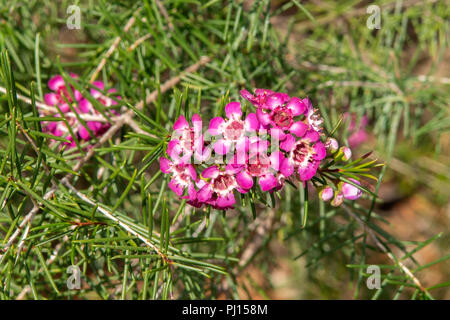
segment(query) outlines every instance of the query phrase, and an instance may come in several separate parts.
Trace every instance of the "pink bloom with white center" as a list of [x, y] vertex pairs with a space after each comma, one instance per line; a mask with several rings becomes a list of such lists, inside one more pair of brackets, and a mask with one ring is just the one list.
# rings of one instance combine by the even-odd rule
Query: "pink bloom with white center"
[[199, 161], [204, 161], [208, 159], [210, 155], [210, 149], [204, 147], [204, 138], [202, 134], [202, 118], [197, 114], [192, 115], [192, 128], [186, 119], [183, 115], [180, 115], [173, 127], [174, 131], [172, 138], [167, 147], [167, 152], [172, 159], [182, 159], [186, 162], [189, 162], [192, 155], [194, 155], [194, 158]]
[[252, 96], [248, 91], [242, 89], [241, 94], [243, 97], [257, 106], [257, 111], [256, 113], [259, 121], [264, 127], [279, 130], [277, 132], [280, 140], [284, 140], [284, 132], [292, 133], [300, 137], [304, 135], [308, 127], [304, 122], [295, 120], [294, 118], [303, 114], [306, 110], [306, 106], [302, 100], [296, 97], [291, 98], [285, 93], [272, 92], [267, 90], [259, 91], [260, 89], [255, 90], [256, 96]]
[[[340, 185], [341, 194], [342, 193], [344, 198], [350, 200], [355, 200], [362, 196], [362, 190], [353, 185], [345, 182]], [[349, 180], [358, 185], [362, 185], [361, 184], [358, 180], [351, 178]]]
[[225, 210], [233, 207], [235, 200], [234, 194], [233, 192], [235, 189], [242, 193], [248, 192], [243, 185], [240, 184], [235, 177], [238, 169], [228, 166], [222, 171], [215, 165], [204, 170], [201, 175], [203, 179], [209, 179], [200, 189], [197, 194], [198, 201], [208, 204], [217, 209]]
[[253, 113], [248, 114], [244, 121], [242, 118], [242, 112], [240, 102], [231, 102], [225, 106], [225, 111], [227, 119], [220, 117], [213, 118], [210, 122], [208, 131], [213, 136], [221, 136], [213, 145], [213, 149], [217, 154], [224, 155], [230, 151], [233, 145], [236, 145], [236, 149], [247, 150], [248, 138], [244, 135], [248, 132], [254, 132], [259, 129], [260, 125], [255, 114]]
[[273, 94], [274, 94], [274, 92], [268, 89], [256, 89], [255, 91], [255, 95], [253, 95], [245, 89], [240, 91], [241, 96], [250, 102], [257, 107], [265, 107], [267, 98]]
[[305, 181], [310, 180], [315, 174], [319, 166], [321, 160], [325, 158], [326, 154], [326, 149], [322, 142], [320, 142], [316, 136], [311, 137], [306, 134], [302, 139], [296, 140], [290, 135], [287, 136], [285, 141], [281, 145], [282, 149], [288, 152], [288, 156], [282, 163], [280, 169], [281, 173], [287, 177], [293, 174], [295, 170], [299, 173], [300, 180]]
[[[162, 157], [159, 159], [160, 163], [160, 169], [163, 173], [171, 175], [171, 179], [168, 185], [172, 191], [176, 193], [179, 197], [189, 199], [189, 201], [195, 201], [197, 193], [195, 189], [194, 182], [197, 178], [197, 174], [195, 168], [191, 164], [179, 163], [173, 162], [166, 158]], [[186, 188], [187, 190], [188, 196], [182, 196]]]
[[240, 170], [236, 176], [236, 180], [243, 189], [248, 190], [252, 188], [254, 183], [253, 178], [257, 179], [262, 191], [269, 191], [280, 186], [280, 181], [278, 175], [280, 165], [283, 161], [284, 157], [282, 153], [278, 151], [272, 152], [269, 156], [264, 152], [258, 152], [253, 149], [251, 144], [250, 149], [250, 153], [247, 157], [247, 161], [243, 165], [235, 162], [235, 160], [229, 163]]

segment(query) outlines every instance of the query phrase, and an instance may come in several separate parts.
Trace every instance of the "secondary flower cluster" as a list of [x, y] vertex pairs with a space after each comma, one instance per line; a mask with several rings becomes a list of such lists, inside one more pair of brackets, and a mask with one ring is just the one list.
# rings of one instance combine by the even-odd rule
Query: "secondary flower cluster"
[[[321, 198], [326, 201], [332, 200], [332, 205], [339, 205], [344, 198], [353, 200], [361, 197], [361, 190], [350, 183], [340, 181], [333, 186], [324, 183], [325, 179], [322, 175], [326, 173], [335, 178], [333, 170], [329, 170], [330, 164], [348, 161], [351, 156], [351, 150], [346, 147], [339, 148], [338, 142], [332, 138], [326, 139], [322, 128], [323, 120], [308, 98], [291, 97], [286, 94], [264, 89], [256, 89], [254, 95], [246, 90], [241, 91], [241, 96], [254, 105], [256, 111], [244, 117], [240, 102], [230, 102], [225, 107], [225, 117], [216, 117], [210, 120], [207, 132], [202, 132], [202, 118], [197, 114], [193, 115], [191, 126], [184, 116], [179, 117], [173, 127], [173, 133], [166, 149], [168, 157], [160, 157], [160, 168], [163, 173], [170, 175], [169, 187], [179, 196], [195, 207], [208, 206], [218, 209], [225, 210], [233, 207], [235, 203], [235, 191], [243, 194], [255, 191], [259, 187], [262, 192], [271, 192], [281, 190], [288, 179], [293, 183], [298, 180], [303, 188], [309, 180], [320, 192]], [[320, 168], [323, 163], [328, 164], [322, 173]], [[359, 184], [354, 178], [351, 182]]]
[[[69, 147], [75, 147], [75, 138], [81, 141], [88, 141], [92, 138], [91, 133], [96, 137], [100, 136], [109, 129], [110, 125], [108, 122], [86, 120], [85, 124], [81, 123], [75, 114], [78, 114], [81, 118], [85, 115], [94, 116], [90, 118], [100, 117], [101, 114], [95, 109], [89, 100], [82, 96], [82, 94], [71, 85], [65, 83], [64, 78], [60, 75], [56, 75], [49, 80], [48, 85], [53, 92], [45, 94], [44, 98], [45, 103], [54, 109], [49, 109], [39, 108], [40, 116], [44, 116], [61, 117], [61, 112], [68, 124], [63, 121], [43, 121], [43, 130], [55, 136], [62, 137], [70, 141], [63, 143]], [[104, 83], [100, 81], [96, 81], [91, 84], [99, 90], [91, 88], [90, 93], [92, 97], [108, 108], [118, 104], [115, 100], [102, 94], [100, 91], [104, 91], [105, 87]], [[108, 89], [107, 94], [115, 94], [117, 89]], [[79, 78], [76, 74], [70, 73], [72, 79]], [[110, 115], [117, 115], [116, 110], [110, 110]], [[69, 131], [69, 126], [74, 134]], [[121, 99], [118, 95], [115, 99]]]

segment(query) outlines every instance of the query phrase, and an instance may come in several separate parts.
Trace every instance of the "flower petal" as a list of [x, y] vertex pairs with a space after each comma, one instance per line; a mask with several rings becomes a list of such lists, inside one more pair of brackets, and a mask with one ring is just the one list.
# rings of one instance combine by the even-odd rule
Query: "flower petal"
[[313, 147], [315, 153], [313, 156], [314, 159], [317, 160], [321, 160], [325, 158], [326, 154], [326, 149], [322, 142], [318, 141], [320, 142], [315, 143]]
[[222, 124], [224, 121], [225, 120], [221, 117], [216, 117], [212, 119], [211, 119], [208, 130], [211, 135], [214, 136], [221, 134], [219, 128]]
[[81, 112], [86, 113], [93, 109], [92, 104], [86, 99], [82, 99], [79, 103], [78, 105]]
[[243, 170], [236, 175], [236, 181], [241, 188], [245, 189], [249, 190], [248, 189], [252, 188], [253, 184], [253, 178], [249, 175], [247, 171]]
[[63, 87], [65, 87], [65, 83], [63, 77], [60, 75], [56, 75], [49, 80], [48, 85], [51, 90], [56, 91], [62, 88]]
[[306, 109], [306, 107], [301, 100], [297, 97], [292, 97], [291, 99], [286, 106], [288, 108], [292, 111], [293, 115], [294, 116], [298, 116], [304, 113]]
[[289, 98], [290, 97], [286, 94], [282, 93], [274, 93], [270, 95], [269, 95], [266, 100], [266, 107], [273, 110], [274, 109], [279, 106], [282, 106]]
[[225, 209], [232, 208], [232, 207], [235, 202], [235, 198], [233, 193], [231, 191], [230, 193], [225, 196], [226, 197], [220, 196], [219, 195], [216, 201], [216, 205], [218, 208]]
[[269, 173], [259, 178], [259, 182], [262, 191], [268, 191], [276, 187], [278, 182], [274, 175]]
[[270, 163], [271, 167], [275, 170], [277, 171], [280, 170], [281, 165], [285, 159], [282, 152], [278, 151], [274, 151], [276, 152], [272, 152], [270, 156], [269, 155]]
[[296, 121], [298, 122], [293, 123], [291, 127], [289, 129], [290, 132], [294, 134], [298, 137], [303, 137], [303, 136], [306, 132], [308, 128], [308, 125], [301, 121]]
[[225, 107], [225, 112], [228, 119], [234, 119], [236, 120], [241, 118], [242, 114], [241, 106], [239, 102], [229, 102]]
[[173, 179], [168, 183], [169, 188], [175, 193], [179, 196], [181, 197], [183, 194], [183, 187], [179, 184]]
[[189, 128], [189, 124], [183, 115], [180, 115], [176, 122], [174, 123], [173, 128], [173, 129], [177, 131], [181, 131], [181, 130]]
[[260, 128], [260, 124], [258, 120], [257, 115], [254, 113], [249, 113], [246, 118], [245, 121], [245, 127], [246, 131], [248, 131], [252, 132], [259, 129]]
[[88, 131], [84, 126], [80, 126], [78, 132], [78, 133], [82, 139], [87, 140], [89, 139], [90, 135]]
[[282, 162], [280, 168], [280, 172], [286, 177], [288, 177], [292, 175], [294, 171], [294, 165], [290, 163], [289, 159], [285, 158]]
[[294, 137], [290, 134], [288, 134], [285, 139], [280, 144], [280, 148], [285, 151], [289, 152], [290, 151], [294, 148], [296, 142]]
[[169, 159], [162, 157], [161, 156], [159, 160], [160, 164], [160, 169], [162, 172], [167, 174], [171, 172], [171, 167], [172, 163]]
[[220, 172], [220, 171], [217, 166], [212, 166], [207, 168], [201, 173], [201, 176], [204, 178], [216, 178]]
[[44, 100], [47, 105], [52, 106], [56, 105], [59, 101], [58, 99], [58, 95], [54, 93], [49, 93], [44, 95]]
[[304, 137], [302, 138], [307, 139], [311, 142], [314, 142], [320, 139], [318, 138], [320, 137], [318, 132], [314, 130], [309, 130], [304, 136]]
[[212, 190], [210, 184], [205, 184], [197, 193], [197, 199], [202, 202], [206, 202], [211, 199], [212, 195]]
[[256, 114], [259, 121], [262, 125], [266, 125], [270, 124], [271, 120], [270, 118], [270, 114], [265, 112], [264, 112], [262, 108], [257, 108]]
[[216, 141], [213, 146], [214, 150], [217, 154], [224, 155], [228, 153], [230, 151], [232, 143], [229, 141], [223, 139], [219, 139], [221, 140]]
[[315, 161], [304, 168], [300, 168], [300, 166], [298, 170], [300, 176], [300, 180], [305, 181], [310, 180], [315, 174], [317, 170], [319, 162]]

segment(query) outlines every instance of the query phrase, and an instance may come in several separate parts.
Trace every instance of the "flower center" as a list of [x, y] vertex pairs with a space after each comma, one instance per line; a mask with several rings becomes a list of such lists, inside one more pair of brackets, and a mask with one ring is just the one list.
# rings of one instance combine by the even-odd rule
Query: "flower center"
[[269, 159], [264, 156], [258, 155], [249, 159], [249, 164], [248, 162], [247, 169], [251, 176], [260, 176], [266, 173], [269, 167], [270, 163]]
[[291, 156], [293, 159], [296, 165], [303, 168], [307, 166], [308, 163], [312, 161], [314, 152], [312, 148], [308, 142], [304, 141], [299, 141], [296, 145], [294, 149], [292, 151]]
[[232, 120], [229, 124], [227, 124], [225, 129], [224, 132], [224, 138], [228, 140], [232, 140], [235, 141], [242, 137], [244, 133], [244, 125], [243, 121], [236, 120]]
[[186, 166], [181, 164], [177, 164], [173, 166], [173, 170], [174, 176], [177, 182], [182, 185], [186, 186], [189, 185], [190, 181], [190, 177], [189, 172]]
[[194, 146], [194, 142], [195, 136], [193, 128], [188, 128], [190, 129], [185, 129], [182, 134], [181, 140], [181, 144], [182, 146], [185, 150], [189, 151], [193, 150]]
[[232, 190], [235, 184], [235, 180], [234, 177], [228, 174], [220, 174], [220, 175], [213, 179], [212, 184], [214, 191], [218, 193], [223, 195], [227, 194], [230, 190]]
[[312, 126], [314, 130], [320, 132], [322, 128], [321, 127], [323, 120], [318, 114], [315, 114], [315, 110], [311, 110], [308, 114], [308, 123]]
[[293, 121], [292, 112], [288, 109], [284, 107], [277, 107], [273, 112], [271, 116], [271, 119], [273, 123], [277, 126], [281, 128], [285, 128], [290, 127]]

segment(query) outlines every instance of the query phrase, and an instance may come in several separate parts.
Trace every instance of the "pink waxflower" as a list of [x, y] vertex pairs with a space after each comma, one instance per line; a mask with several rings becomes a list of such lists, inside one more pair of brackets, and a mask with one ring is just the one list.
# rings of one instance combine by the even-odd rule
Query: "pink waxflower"
[[[349, 183], [344, 182], [340, 184], [340, 190], [344, 198], [350, 200], [355, 200], [362, 196], [362, 190], [353, 185]], [[361, 184], [358, 180], [351, 178], [349, 180], [358, 185], [362, 185]]]
[[[168, 185], [170, 189], [174, 192], [180, 197], [189, 199], [189, 201], [195, 201], [197, 193], [195, 189], [194, 183], [197, 178], [197, 174], [195, 168], [190, 164], [186, 164], [182, 162], [177, 163], [163, 157], [159, 158], [160, 164], [160, 169], [163, 173], [171, 175], [171, 179]], [[188, 196], [182, 196], [186, 189]]]
[[213, 148], [216, 153], [222, 155], [227, 154], [231, 149], [234, 144], [238, 150], [247, 150], [248, 146], [248, 138], [245, 134], [248, 132], [254, 132], [259, 129], [260, 125], [255, 114], [253, 113], [248, 114], [244, 121], [242, 118], [242, 112], [240, 102], [231, 102], [225, 106], [225, 111], [227, 119], [220, 117], [213, 118], [210, 122], [208, 131], [213, 136], [219, 136], [220, 138], [213, 144]]
[[305, 181], [310, 180], [315, 174], [319, 166], [321, 160], [325, 158], [326, 154], [326, 149], [322, 142], [319, 141], [319, 137], [314, 135], [308, 135], [308, 132], [305, 136], [298, 140], [295, 140], [292, 135], [288, 135], [285, 140], [281, 145], [282, 149], [288, 152], [288, 156], [283, 161], [280, 168], [281, 173], [287, 177], [291, 176], [296, 170], [298, 173], [301, 181]]
[[204, 147], [204, 138], [202, 132], [202, 119], [198, 114], [194, 114], [191, 119], [193, 125], [191, 128], [186, 118], [181, 114], [173, 126], [174, 131], [171, 140], [168, 144], [167, 151], [168, 155], [173, 159], [183, 159], [183, 161], [190, 161], [191, 156], [194, 155], [194, 158], [199, 161], [204, 161], [208, 159], [210, 155], [210, 149]]
[[[117, 100], [121, 100], [121, 96], [115, 96], [116, 100], [104, 95], [99, 91], [95, 89], [91, 88], [90, 91], [92, 97], [108, 108], [117, 105]], [[109, 129], [111, 125], [107, 122], [93, 121], [87, 121], [86, 123], [88, 127], [97, 137], [100, 136], [104, 133]], [[82, 112], [87, 114], [94, 115], [101, 115], [101, 113], [97, 111], [87, 99], [83, 98], [79, 103], [79, 107]], [[90, 138], [90, 134], [86, 128], [80, 125], [79, 134], [82, 139], [87, 140]], [[100, 81], [96, 81], [91, 83], [96, 87], [102, 91], [104, 91], [104, 83]], [[112, 88], [107, 91], [108, 94], [116, 94], [117, 92], [116, 88]], [[108, 110], [114, 115], [118, 115], [117, 111], [112, 108]]]
[[237, 183], [245, 190], [250, 190], [253, 186], [253, 178], [257, 179], [262, 191], [269, 191], [280, 186], [280, 181], [277, 175], [280, 169], [280, 165], [283, 161], [284, 157], [282, 153], [278, 151], [273, 152], [269, 155], [267, 155], [268, 142], [255, 137], [254, 141], [250, 144], [249, 153], [246, 157], [245, 161], [241, 161], [237, 155], [230, 161], [229, 165], [239, 169], [239, 171], [236, 176]]
[[356, 114], [354, 112], [353, 114], [345, 113], [344, 115], [344, 119], [346, 118], [350, 118], [350, 122], [348, 128], [348, 130], [350, 133], [348, 140], [348, 142], [350, 147], [355, 148], [366, 141], [368, 139], [368, 135], [365, 129], [368, 123], [368, 118], [366, 114], [362, 117], [358, 127], [357, 124]]
[[[52, 106], [58, 106], [63, 113], [70, 112], [69, 104], [75, 103], [75, 106], [77, 106], [76, 102], [81, 101], [82, 97], [81, 93], [73, 88], [73, 86], [69, 86], [75, 99], [74, 102], [63, 77], [60, 75], [56, 75], [49, 80], [48, 85], [50, 89], [55, 92], [48, 93], [44, 95], [44, 100], [47, 105]], [[78, 78], [78, 74], [70, 73], [70, 76], [74, 79]]]
[[239, 192], [243, 193], [247, 192], [244, 185], [237, 181], [236, 174], [239, 169], [228, 165], [224, 170], [221, 170], [215, 165], [205, 169], [201, 174], [202, 178], [207, 180], [207, 182], [202, 182], [202, 186], [197, 194], [198, 201], [208, 204], [217, 209], [224, 210], [232, 208], [235, 202], [234, 192], [235, 188]]
[[287, 94], [275, 92], [259, 89], [255, 90], [256, 96], [252, 96], [248, 91], [244, 90], [240, 91], [242, 96], [258, 107], [256, 112], [259, 122], [266, 128], [271, 128], [271, 132], [275, 130], [278, 135], [280, 140], [284, 140], [284, 133], [286, 132], [294, 134], [299, 137], [303, 136], [308, 128], [307, 124], [299, 120], [295, 121], [295, 117], [301, 116], [306, 111], [306, 106], [301, 99], [294, 97], [290, 98]]
[[[71, 147], [75, 146], [75, 139], [87, 141], [91, 138], [89, 133], [89, 129], [97, 137], [103, 134], [110, 126], [108, 122], [92, 121], [86, 121], [87, 128], [79, 121], [77, 117], [72, 114], [71, 106], [74, 112], [81, 115], [85, 114], [95, 116], [102, 115], [94, 109], [88, 100], [82, 97], [81, 93], [70, 86], [75, 100], [73, 100], [68, 88], [60, 74], [51, 78], [48, 84], [50, 89], [55, 92], [45, 94], [44, 99], [47, 105], [58, 107], [61, 112], [65, 114], [65, 118], [69, 126], [75, 134], [75, 138], [70, 132], [64, 121], [54, 122], [43, 122], [44, 126], [43, 130], [57, 136], [64, 136], [71, 143], [63, 143]], [[93, 89], [91, 93], [98, 101], [107, 107], [118, 104], [110, 98], [105, 97], [99, 92]], [[55, 117], [60, 117], [59, 112], [51, 112], [47, 110], [39, 110], [41, 115], [51, 115]], [[94, 85], [103, 91], [104, 86], [102, 82], [94, 82]], [[70, 76], [74, 79], [79, 77], [71, 72]], [[107, 92], [112, 93], [116, 92], [115, 89], [111, 89]], [[115, 110], [111, 110], [111, 114], [117, 114]]]
[[242, 97], [249, 101], [250, 102], [257, 107], [263, 107], [266, 105], [266, 101], [268, 97], [274, 93], [274, 92], [268, 89], [256, 89], [255, 91], [255, 95], [253, 95], [245, 89], [240, 91]]

